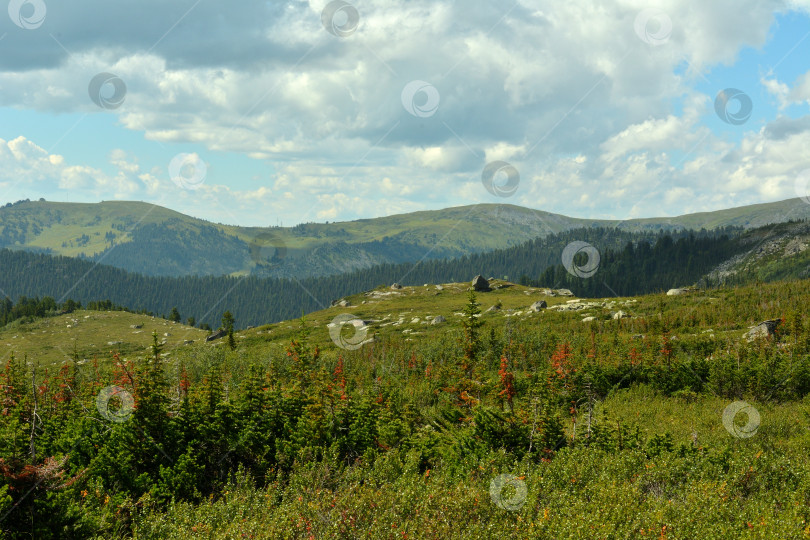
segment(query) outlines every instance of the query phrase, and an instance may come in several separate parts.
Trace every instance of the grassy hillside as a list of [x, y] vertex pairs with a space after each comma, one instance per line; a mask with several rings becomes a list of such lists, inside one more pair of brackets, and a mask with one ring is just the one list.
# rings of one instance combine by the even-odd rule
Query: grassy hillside
[[188, 342], [201, 342], [209, 333], [205, 331], [162, 319], [120, 311], [101, 312], [97, 311], [77, 310], [72, 313], [50, 318], [44, 318], [31, 322], [18, 321], [0, 328], [0, 354], [5, 362], [13, 352], [17, 357], [25, 357], [44, 366], [59, 365], [77, 355], [81, 364], [97, 359], [109, 359], [111, 352], [123, 355], [142, 355], [152, 343], [152, 333], [156, 332], [166, 344], [166, 352], [170, 354], [174, 349], [184, 346]]
[[[669, 295], [587, 300], [495, 280], [490, 291], [477, 293], [481, 316], [470, 302], [467, 283], [377, 289], [345, 298], [346, 304], [310, 314], [304, 321], [289, 321], [236, 333], [236, 349], [210, 343], [179, 344], [181, 329], [140, 317], [144, 331], [169, 329], [171, 351], [143, 350], [139, 341], [127, 353], [102, 355], [97, 363], [57, 358], [50, 364], [44, 346], [24, 363], [6, 358], [0, 376], [0, 529], [7, 537], [204, 538], [603, 538], [801, 538], [807, 534], [810, 515], [810, 467], [806, 461], [810, 384], [810, 280]], [[113, 327], [127, 344], [138, 315], [89, 313], [72, 315], [79, 325], [68, 329], [64, 317], [14, 327], [17, 336], [40, 334], [68, 349], [80, 330], [88, 340]], [[748, 343], [741, 335], [762, 319], [781, 319], [774, 336]], [[341, 314], [366, 325], [337, 331], [329, 325]], [[114, 401], [105, 394], [111, 384], [121, 388]], [[5, 330], [0, 341], [5, 349], [14, 338]], [[527, 308], [541, 299], [548, 305], [536, 312]]]
[[[810, 217], [810, 207], [798, 198], [784, 201], [670, 218], [651, 218], [623, 221], [582, 219], [509, 205], [484, 204], [344, 222], [263, 228], [214, 224], [147, 203], [111, 201], [94, 204], [49, 202], [45, 201], [22, 202], [0, 208], [0, 247], [35, 250], [74, 257], [82, 255], [122, 268], [149, 275], [242, 275], [255, 272], [259, 275], [296, 278], [343, 273], [382, 263], [398, 263], [431, 258], [447, 258], [512, 246], [540, 236], [584, 226], [618, 227], [627, 231], [714, 228], [729, 225], [752, 227], [769, 223]], [[274, 255], [273, 264], [256, 264]]]

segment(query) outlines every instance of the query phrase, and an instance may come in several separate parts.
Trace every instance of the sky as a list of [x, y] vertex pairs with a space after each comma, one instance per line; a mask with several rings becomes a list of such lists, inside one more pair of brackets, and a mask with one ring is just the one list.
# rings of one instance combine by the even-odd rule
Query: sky
[[230, 5], [210, 0], [83, 0], [77, 3], [48, 0], [9, 0], [7, 17], [0, 9], [0, 204], [28, 198], [61, 201], [141, 200], [220, 223], [261, 226], [348, 220], [483, 203], [513, 204], [578, 217], [621, 219], [675, 215], [808, 196], [810, 184], [810, 0], [617, 1], [467, 0], [389, 2], [380, 0], [244, 1]]

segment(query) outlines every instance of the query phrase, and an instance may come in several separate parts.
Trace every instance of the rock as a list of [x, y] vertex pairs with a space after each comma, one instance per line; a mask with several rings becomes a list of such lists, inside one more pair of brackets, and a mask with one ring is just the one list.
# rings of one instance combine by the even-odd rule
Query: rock
[[337, 303], [338, 306], [343, 307], [349, 307], [350, 305], [350, 304], [347, 300], [343, 299]]
[[164, 337], [169, 337], [171, 334], [167, 332], [168, 333], [164, 333]]
[[666, 294], [668, 296], [674, 296], [683, 295], [698, 290], [693, 287], [683, 287], [681, 288], [677, 288], [669, 289]]
[[490, 290], [489, 283], [483, 276], [477, 275], [472, 281], [472, 288], [476, 291], [482, 292]]
[[567, 289], [558, 289], [555, 291], [557, 296], [574, 296], [573, 292]]
[[582, 322], [589, 322], [597, 320], [595, 319], [597, 318], [593, 316], [589, 316], [582, 319]]
[[534, 302], [530, 307], [530, 311], [536, 312], [540, 312], [543, 309], [547, 308], [547, 305], [546, 301], [542, 300], [540, 301]]
[[144, 326], [140, 324], [134, 324], [129, 326], [131, 327], [129, 328], [136, 329], [140, 329]]
[[120, 345], [124, 343], [121, 341], [110, 341], [112, 342], [107, 342], [107, 345], [110, 346]]
[[246, 327], [246, 330], [254, 329], [256, 327], [252, 325], [250, 325]]
[[227, 333], [224, 329], [220, 329], [206, 337], [206, 342], [208, 342], [216, 340], [221, 338], [227, 335]]
[[501, 307], [497, 305], [493, 305], [485, 311], [485, 313], [492, 312], [496, 312], [501, 310]]
[[621, 310], [619, 310], [613, 314], [612, 318], [615, 320], [621, 319], [629, 317], [629, 315], [625, 312]]
[[440, 291], [443, 290], [443, 286], [441, 285], [436, 285], [436, 289]]
[[755, 326], [751, 327], [749, 331], [745, 333], [743, 337], [749, 342], [759, 338], [764, 338], [773, 335], [776, 329], [781, 322], [782, 321], [777, 319], [775, 320], [767, 320], [762, 322]]
[[402, 286], [398, 283], [393, 283], [390, 288], [393, 290], [403, 289], [402, 288]]
[[446, 322], [446, 321], [445, 317], [441, 316], [437, 316], [431, 321], [431, 325], [437, 325]]

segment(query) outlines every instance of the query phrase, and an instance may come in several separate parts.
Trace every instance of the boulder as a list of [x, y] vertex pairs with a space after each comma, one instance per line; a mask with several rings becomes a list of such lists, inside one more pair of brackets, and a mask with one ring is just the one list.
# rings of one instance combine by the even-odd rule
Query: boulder
[[567, 289], [558, 289], [555, 291], [557, 296], [574, 296], [573, 292]]
[[227, 335], [227, 333], [224, 329], [220, 329], [206, 337], [206, 342], [208, 342], [216, 340], [221, 338]]
[[402, 286], [398, 283], [393, 283], [390, 288], [393, 290], [403, 289], [402, 288]]
[[766, 320], [750, 328], [748, 332], [745, 333], [743, 337], [749, 342], [759, 338], [765, 338], [773, 335], [776, 329], [781, 322], [778, 318], [774, 320]]
[[437, 325], [446, 322], [446, 318], [442, 316], [437, 316], [431, 321], [431, 325]]
[[490, 290], [489, 283], [483, 276], [477, 275], [472, 281], [472, 288], [476, 291], [486, 291]]
[[140, 324], [134, 324], [129, 326], [131, 327], [129, 328], [136, 329], [140, 329], [144, 326]]
[[493, 305], [485, 311], [485, 313], [492, 312], [496, 312], [501, 310], [501, 307], [497, 305]]
[[536, 312], [540, 312], [543, 309], [547, 308], [547, 305], [546, 301], [542, 300], [540, 301], [534, 302], [530, 307], [530, 311]]
[[597, 318], [593, 316], [589, 316], [582, 319], [582, 322], [589, 322], [597, 320], [595, 319]]
[[625, 312], [621, 310], [619, 310], [613, 314], [612, 318], [615, 320], [621, 319], [629, 317], [629, 315]]

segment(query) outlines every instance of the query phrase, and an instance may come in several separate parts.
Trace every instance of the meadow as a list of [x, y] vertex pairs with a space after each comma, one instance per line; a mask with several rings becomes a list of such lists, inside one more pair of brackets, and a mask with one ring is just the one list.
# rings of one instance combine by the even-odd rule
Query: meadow
[[[345, 303], [296, 320], [234, 332], [233, 348], [225, 340], [179, 344], [180, 325], [164, 345], [161, 319], [116, 312], [123, 335], [139, 316], [152, 340], [97, 351], [81, 348], [87, 337], [63, 329], [65, 355], [46, 357], [46, 351], [9, 346], [0, 377], [0, 528], [6, 538], [723, 538], [802, 538], [810, 536], [810, 466], [807, 462], [810, 378], [810, 280], [702, 290], [682, 295], [590, 300], [548, 295], [546, 290], [493, 280], [493, 290], [470, 295], [467, 283], [379, 289], [345, 298]], [[0, 331], [0, 343], [52, 323], [56, 329], [69, 316], [101, 330], [111, 322], [77, 313], [21, 322]], [[780, 321], [773, 336], [749, 341], [742, 337], [749, 327], [767, 318]], [[350, 325], [327, 326], [340, 314], [365, 322], [357, 334]], [[529, 306], [542, 299], [548, 306], [535, 312]]]

